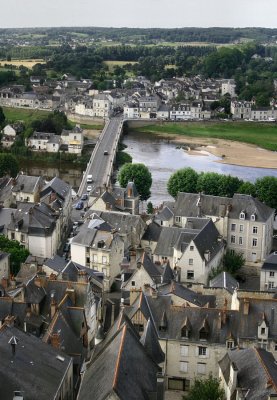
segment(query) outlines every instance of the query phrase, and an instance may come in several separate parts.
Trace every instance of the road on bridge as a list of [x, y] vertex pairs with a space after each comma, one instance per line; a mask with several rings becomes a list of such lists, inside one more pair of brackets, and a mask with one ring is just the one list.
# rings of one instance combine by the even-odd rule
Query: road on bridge
[[[78, 191], [80, 197], [83, 193], [87, 193], [87, 187], [91, 185], [91, 194], [95, 195], [97, 191], [101, 188], [104, 190], [110, 183], [113, 167], [114, 160], [115, 160], [118, 142], [121, 134], [123, 122], [122, 117], [115, 117], [108, 120], [100, 136], [92, 154]], [[92, 175], [92, 183], [87, 184], [87, 175]]]

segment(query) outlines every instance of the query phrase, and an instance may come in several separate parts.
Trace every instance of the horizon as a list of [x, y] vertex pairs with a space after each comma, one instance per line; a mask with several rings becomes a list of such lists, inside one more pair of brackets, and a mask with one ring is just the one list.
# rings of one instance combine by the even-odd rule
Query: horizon
[[277, 24], [276, 27], [256, 26], [180, 26], [172, 27], [156, 26], [150, 27], [132, 26], [111, 26], [89, 25], [58, 25], [48, 26], [29, 26], [7, 27], [0, 27], [0, 31], [10, 29], [55, 29], [72, 28], [76, 29], [77, 28], [82, 28], [109, 29], [143, 29], [147, 30], [152, 29], [161, 29], [165, 30], [184, 29], [266, 29], [273, 30], [277, 29]]

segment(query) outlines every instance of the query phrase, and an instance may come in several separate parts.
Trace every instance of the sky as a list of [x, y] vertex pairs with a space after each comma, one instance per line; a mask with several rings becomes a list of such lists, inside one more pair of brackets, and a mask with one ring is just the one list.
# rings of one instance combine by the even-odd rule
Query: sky
[[211, 27], [215, 26], [226, 27], [262, 27], [277, 28], [277, 0], [173, 0], [44, 0], [0, 0], [0, 7], [1, 13], [0, 28], [33, 27], [85, 26], [112, 27], [139, 27], [143, 28], [158, 27], [170, 28], [179, 27]]

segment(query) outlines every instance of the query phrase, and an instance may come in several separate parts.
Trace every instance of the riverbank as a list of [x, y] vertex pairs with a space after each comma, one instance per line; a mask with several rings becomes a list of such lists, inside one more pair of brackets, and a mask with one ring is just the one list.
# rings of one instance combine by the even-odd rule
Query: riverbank
[[149, 130], [149, 132], [157, 138], [176, 144], [176, 146], [188, 146], [191, 150], [186, 152], [193, 157], [195, 155], [203, 155], [207, 152], [221, 158], [216, 162], [248, 167], [267, 168], [277, 168], [277, 152], [272, 151], [257, 147], [256, 145], [234, 141], [215, 138], [196, 137], [182, 134], [175, 134], [160, 132], [154, 132]]

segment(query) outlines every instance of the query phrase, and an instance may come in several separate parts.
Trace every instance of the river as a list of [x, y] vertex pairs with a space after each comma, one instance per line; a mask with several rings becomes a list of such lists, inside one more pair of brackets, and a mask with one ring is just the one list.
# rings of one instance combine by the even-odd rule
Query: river
[[178, 149], [175, 144], [169, 142], [145, 133], [135, 132], [130, 132], [124, 137], [123, 142], [127, 147], [125, 151], [132, 156], [134, 163], [143, 163], [148, 167], [152, 175], [153, 181], [151, 191], [152, 195], [149, 200], [156, 206], [167, 200], [172, 200], [172, 198], [167, 192], [167, 182], [171, 174], [180, 168], [190, 167], [194, 169], [198, 172], [215, 172], [228, 175], [236, 176], [244, 180], [253, 182], [258, 178], [271, 175], [277, 177], [277, 169], [272, 169], [245, 167], [215, 162], [221, 158], [211, 154], [204, 156], [190, 155], [182, 149]]

